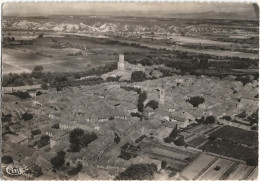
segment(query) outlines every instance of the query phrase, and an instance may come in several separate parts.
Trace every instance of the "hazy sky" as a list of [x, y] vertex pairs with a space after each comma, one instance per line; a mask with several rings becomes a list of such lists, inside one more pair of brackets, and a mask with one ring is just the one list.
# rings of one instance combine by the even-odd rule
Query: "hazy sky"
[[3, 6], [3, 14], [6, 15], [32, 16], [37, 15], [123, 15], [132, 16], [145, 15], [154, 12], [161, 14], [187, 13], [202, 12], [210, 11], [221, 12], [244, 12], [253, 13], [254, 9], [252, 4], [240, 3], [99, 3], [94, 3], [5, 3]]

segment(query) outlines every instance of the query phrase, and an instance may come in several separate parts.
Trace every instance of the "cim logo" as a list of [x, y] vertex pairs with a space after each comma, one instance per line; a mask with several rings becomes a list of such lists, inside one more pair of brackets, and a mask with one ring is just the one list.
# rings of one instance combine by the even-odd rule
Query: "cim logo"
[[22, 168], [19, 166], [14, 165], [10, 165], [6, 167], [6, 173], [10, 175], [15, 176], [22, 175], [24, 171], [23, 168]]

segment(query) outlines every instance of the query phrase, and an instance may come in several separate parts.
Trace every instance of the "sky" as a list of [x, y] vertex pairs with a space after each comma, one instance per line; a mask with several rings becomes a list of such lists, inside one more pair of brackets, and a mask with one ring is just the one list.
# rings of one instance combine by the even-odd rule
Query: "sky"
[[242, 3], [178, 3], [174, 3], [170, 2], [162, 3], [106, 3], [91, 2], [87, 3], [3, 3], [3, 16], [29, 16], [52, 15], [112, 15], [141, 16], [146, 16], [152, 13], [158, 13], [158, 16], [165, 14], [188, 13], [195, 13], [211, 11], [220, 12], [246, 12], [250, 13], [254, 12], [254, 8], [252, 4]]

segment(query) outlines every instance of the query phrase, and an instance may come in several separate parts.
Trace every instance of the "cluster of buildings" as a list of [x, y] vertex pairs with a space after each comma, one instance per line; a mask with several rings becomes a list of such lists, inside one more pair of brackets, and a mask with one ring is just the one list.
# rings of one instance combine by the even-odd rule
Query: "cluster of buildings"
[[[89, 177], [90, 173], [85, 167], [92, 167], [107, 170], [107, 174], [114, 168], [116, 174], [125, 169], [131, 164], [138, 163], [155, 163], [160, 171], [162, 161], [167, 161], [169, 167], [179, 171], [186, 166], [202, 152], [194, 148], [178, 146], [164, 143], [164, 139], [169, 136], [174, 129], [184, 129], [190, 125], [197, 124], [196, 119], [213, 115], [219, 123], [224, 114], [233, 118], [243, 110], [249, 115], [258, 109], [258, 82], [254, 81], [244, 86], [241, 82], [235, 81], [235, 77], [230, 76], [223, 79], [201, 76], [176, 76], [132, 83], [120, 82], [111, 82], [93, 86], [70, 87], [58, 92], [53, 91], [18, 102], [4, 102], [2, 114], [9, 115], [10, 119], [3, 122], [3, 137], [2, 148], [3, 154], [11, 156], [15, 164], [31, 167], [34, 163], [42, 168], [44, 175], [54, 176], [58, 174], [60, 179], [69, 177], [67, 173], [60, 170], [53, 172], [53, 166], [50, 161], [60, 151], [66, 151], [64, 166], [70, 168], [82, 163], [83, 169], [77, 177]], [[77, 128], [97, 134], [97, 139], [93, 141], [86, 147], [75, 153], [70, 151], [70, 132]], [[128, 76], [134, 67], [124, 62], [124, 55], [119, 55], [118, 70], [103, 75], [104, 77], [115, 76]], [[127, 86], [140, 89], [147, 93], [147, 98], [144, 102], [144, 112], [139, 112], [137, 108], [139, 94], [135, 91], [123, 89]], [[121, 159], [122, 149], [125, 144], [130, 144], [139, 149], [135, 152], [136, 156], [129, 160]], [[189, 103], [188, 99], [196, 96], [203, 97], [205, 101], [196, 107]], [[145, 105], [152, 100], [157, 101], [159, 106], [155, 109]], [[26, 112], [34, 116], [30, 120], [24, 120], [23, 116]], [[39, 146], [39, 144], [46, 136], [50, 137], [46, 144]], [[37, 134], [33, 134], [30, 130], [39, 130]], [[133, 113], [141, 115], [142, 118], [133, 115]], [[120, 138], [119, 142], [115, 141], [116, 136]], [[116, 175], [110, 175], [110, 179]]]

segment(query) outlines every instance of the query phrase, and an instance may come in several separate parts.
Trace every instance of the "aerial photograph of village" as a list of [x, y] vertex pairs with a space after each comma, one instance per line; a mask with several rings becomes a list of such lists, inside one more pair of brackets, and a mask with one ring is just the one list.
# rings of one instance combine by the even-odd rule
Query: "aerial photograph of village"
[[242, 3], [4, 3], [2, 9], [2, 67], [1, 122], [2, 126], [1, 139], [1, 179], [6, 180], [256, 180], [258, 176], [258, 164], [259, 42], [259, 10], [257, 5]]

